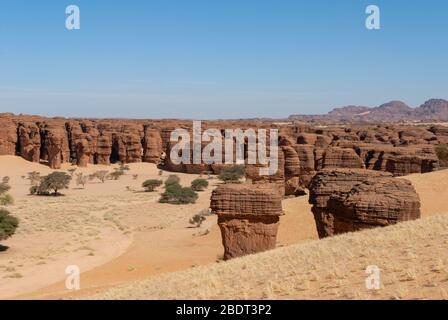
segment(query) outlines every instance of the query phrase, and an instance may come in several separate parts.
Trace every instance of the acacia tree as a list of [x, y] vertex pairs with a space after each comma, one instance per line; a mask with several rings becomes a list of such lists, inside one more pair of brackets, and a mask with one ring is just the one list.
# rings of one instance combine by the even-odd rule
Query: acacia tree
[[53, 172], [47, 176], [43, 177], [38, 188], [38, 194], [43, 195], [47, 194], [60, 195], [59, 191], [63, 189], [68, 189], [71, 180], [71, 176], [63, 172]]

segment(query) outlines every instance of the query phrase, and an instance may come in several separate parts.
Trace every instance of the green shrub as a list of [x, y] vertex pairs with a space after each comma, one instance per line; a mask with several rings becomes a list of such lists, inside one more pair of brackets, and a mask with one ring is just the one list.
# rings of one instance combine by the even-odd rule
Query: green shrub
[[0, 183], [0, 196], [4, 194], [9, 191], [11, 187], [8, 184], [4, 183]]
[[238, 181], [245, 176], [245, 167], [242, 165], [237, 165], [231, 167], [225, 168], [222, 170], [218, 177], [221, 180], [227, 182], [236, 182]]
[[195, 191], [188, 187], [183, 187], [177, 183], [174, 183], [166, 186], [165, 191], [161, 196], [159, 203], [180, 204], [184, 204], [195, 203], [198, 197], [198, 195]]
[[40, 183], [37, 187], [37, 191], [33, 194], [44, 195], [56, 195], [54, 196], [62, 195], [58, 192], [63, 189], [68, 189], [71, 180], [71, 176], [66, 173], [62, 172], [54, 172], [42, 178], [41, 179]]
[[188, 222], [198, 228], [203, 224], [201, 223], [207, 219], [205, 218], [212, 215], [212, 214], [209, 209], [206, 209], [202, 210], [197, 214], [192, 217]]
[[12, 196], [10, 194], [6, 194], [2, 196], [0, 196], [0, 205], [5, 206], [14, 204], [14, 200]]
[[125, 175], [124, 174], [124, 171], [118, 168], [116, 168], [115, 167], [114, 172], [113, 172], [107, 175], [109, 176], [106, 176], [112, 180], [119, 180], [121, 176]]
[[143, 182], [142, 187], [148, 192], [153, 192], [155, 189], [163, 184], [163, 181], [161, 180], [151, 179]]
[[441, 167], [448, 167], [448, 145], [446, 144], [440, 144], [435, 147], [436, 153], [439, 159]]
[[176, 175], [169, 175], [165, 182], [165, 186], [167, 186], [175, 184], [180, 184], [180, 178]]
[[195, 191], [203, 191], [209, 186], [209, 182], [208, 181], [204, 179], [199, 178], [194, 180], [193, 180], [191, 184], [191, 189]]
[[0, 183], [0, 205], [6, 206], [14, 203], [13, 197], [7, 193], [11, 188], [8, 183], [9, 181], [9, 177], [5, 177], [1, 180], [4, 182]]
[[18, 226], [18, 219], [10, 215], [10, 214], [7, 210], [3, 209], [0, 208], [0, 241], [3, 240], [7, 239], [12, 236], [15, 232], [15, 231]]

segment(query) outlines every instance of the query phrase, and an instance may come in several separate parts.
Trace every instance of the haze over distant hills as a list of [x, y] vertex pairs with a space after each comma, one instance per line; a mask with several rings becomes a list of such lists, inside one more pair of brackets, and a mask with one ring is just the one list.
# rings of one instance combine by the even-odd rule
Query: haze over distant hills
[[389, 122], [412, 121], [423, 121], [427, 120], [438, 121], [448, 121], [448, 101], [441, 99], [432, 99], [427, 101], [419, 107], [413, 108], [401, 101], [392, 101], [381, 105], [377, 107], [355, 106], [354, 105], [336, 108], [324, 115], [292, 115], [288, 118], [292, 120], [317, 121], [333, 121], [368, 122]]

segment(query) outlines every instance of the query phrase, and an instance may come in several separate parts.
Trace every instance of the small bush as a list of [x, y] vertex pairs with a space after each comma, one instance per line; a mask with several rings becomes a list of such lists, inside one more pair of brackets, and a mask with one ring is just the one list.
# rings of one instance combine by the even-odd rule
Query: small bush
[[183, 187], [177, 183], [174, 183], [166, 186], [165, 191], [161, 196], [159, 203], [180, 204], [184, 204], [195, 203], [198, 197], [197, 193], [189, 187]]
[[83, 173], [78, 173], [76, 176], [76, 185], [78, 186], [82, 186], [84, 188], [87, 183], [89, 178], [88, 176], [84, 176]]
[[245, 167], [242, 165], [236, 165], [238, 166], [233, 166], [222, 170], [218, 177], [221, 180], [225, 182], [236, 182], [243, 178], [245, 175]]
[[144, 190], [147, 192], [153, 192], [155, 189], [163, 184], [163, 181], [161, 180], [151, 179], [143, 182], [142, 187], [146, 189]]
[[115, 171], [110, 173], [109, 173], [107, 177], [112, 180], [119, 180], [122, 175], [123, 177], [124, 173], [124, 172], [118, 169], [115, 169]]
[[2, 183], [0, 183], [0, 205], [7, 206], [5, 205], [10, 205], [14, 203], [13, 197], [7, 193], [11, 188], [9, 184], [8, 185], [9, 179], [9, 177], [5, 177], [2, 179]]
[[124, 171], [129, 171], [130, 169], [131, 168], [127, 165], [121, 162], [119, 162], [119, 168], [115, 170], [118, 170], [123, 172], [124, 175]]
[[9, 191], [11, 187], [6, 183], [0, 183], [0, 195], [2, 195]]
[[98, 179], [100, 182], [105, 183], [105, 181], [109, 173], [108, 171], [104, 170], [99, 170], [101, 171], [97, 171], [90, 175], [89, 176], [89, 180], [93, 180]]
[[0, 196], [0, 205], [5, 206], [14, 204], [14, 200], [12, 196], [10, 194], [6, 194], [2, 196]]
[[203, 224], [201, 223], [207, 219], [203, 216], [199, 214], [197, 214], [191, 218], [189, 222], [191, 224], [198, 228]]
[[165, 185], [166, 187], [174, 184], [180, 184], [180, 178], [176, 175], [169, 175], [165, 182]]
[[17, 228], [19, 223], [18, 219], [10, 215], [8, 211], [4, 209], [0, 209], [0, 241], [5, 240], [12, 236], [15, 232], [16, 228]]
[[138, 174], [134, 174], [133, 176], [133, 180], [137, 180], [138, 178]]
[[448, 145], [446, 144], [440, 144], [435, 147], [436, 153], [439, 159], [440, 165], [443, 167], [448, 167]]
[[199, 178], [200, 179], [197, 179], [193, 180], [191, 184], [191, 188], [195, 191], [203, 191], [209, 186], [209, 182], [207, 180]]
[[208, 216], [212, 215], [212, 214], [209, 209], [206, 209], [202, 210], [197, 214], [192, 217], [188, 222], [198, 228], [202, 225], [203, 221], [205, 221]]

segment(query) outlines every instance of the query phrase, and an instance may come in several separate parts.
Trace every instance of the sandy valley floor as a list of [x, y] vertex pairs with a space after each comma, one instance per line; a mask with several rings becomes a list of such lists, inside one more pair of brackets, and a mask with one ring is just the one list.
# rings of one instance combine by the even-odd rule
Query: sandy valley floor
[[[23, 178], [28, 172], [39, 171], [42, 175], [51, 171], [45, 166], [28, 162], [17, 157], [1, 156], [0, 161], [0, 176], [11, 176], [11, 193], [15, 199], [15, 204], [7, 209], [20, 219], [20, 227], [12, 238], [0, 243], [10, 248], [0, 253], [0, 298], [31, 298], [42, 299], [77, 298], [101, 293], [117, 285], [121, 286], [151, 277], [156, 279], [161, 275], [176, 271], [195, 269], [204, 265], [221, 265], [222, 248], [219, 229], [214, 216], [208, 218], [201, 228], [192, 228], [188, 221], [195, 214], [208, 207], [211, 191], [218, 181], [213, 179], [207, 191], [201, 193], [197, 204], [178, 206], [157, 203], [160, 192], [150, 193], [142, 192], [141, 183], [150, 178], [165, 178], [170, 174], [164, 171], [161, 177], [155, 165], [144, 163], [130, 165], [131, 170], [120, 181], [90, 182], [85, 189], [80, 189], [73, 182], [70, 190], [65, 191], [65, 197], [34, 197], [28, 195], [29, 181]], [[307, 196], [299, 198], [287, 199], [283, 202], [285, 214], [281, 219], [278, 240], [278, 247], [314, 241], [317, 235]], [[448, 170], [424, 175], [414, 175], [406, 178], [412, 181], [422, 199], [422, 212], [424, 217], [447, 211], [446, 199], [448, 195]], [[65, 268], [70, 265], [78, 265], [81, 270], [81, 290], [75, 292], [65, 289]], [[112, 170], [112, 167], [91, 166], [76, 172], [90, 173], [98, 170]], [[183, 184], [188, 185], [197, 175], [178, 174]], [[138, 178], [134, 181], [133, 174], [138, 174]], [[65, 170], [72, 167], [66, 164]]]

